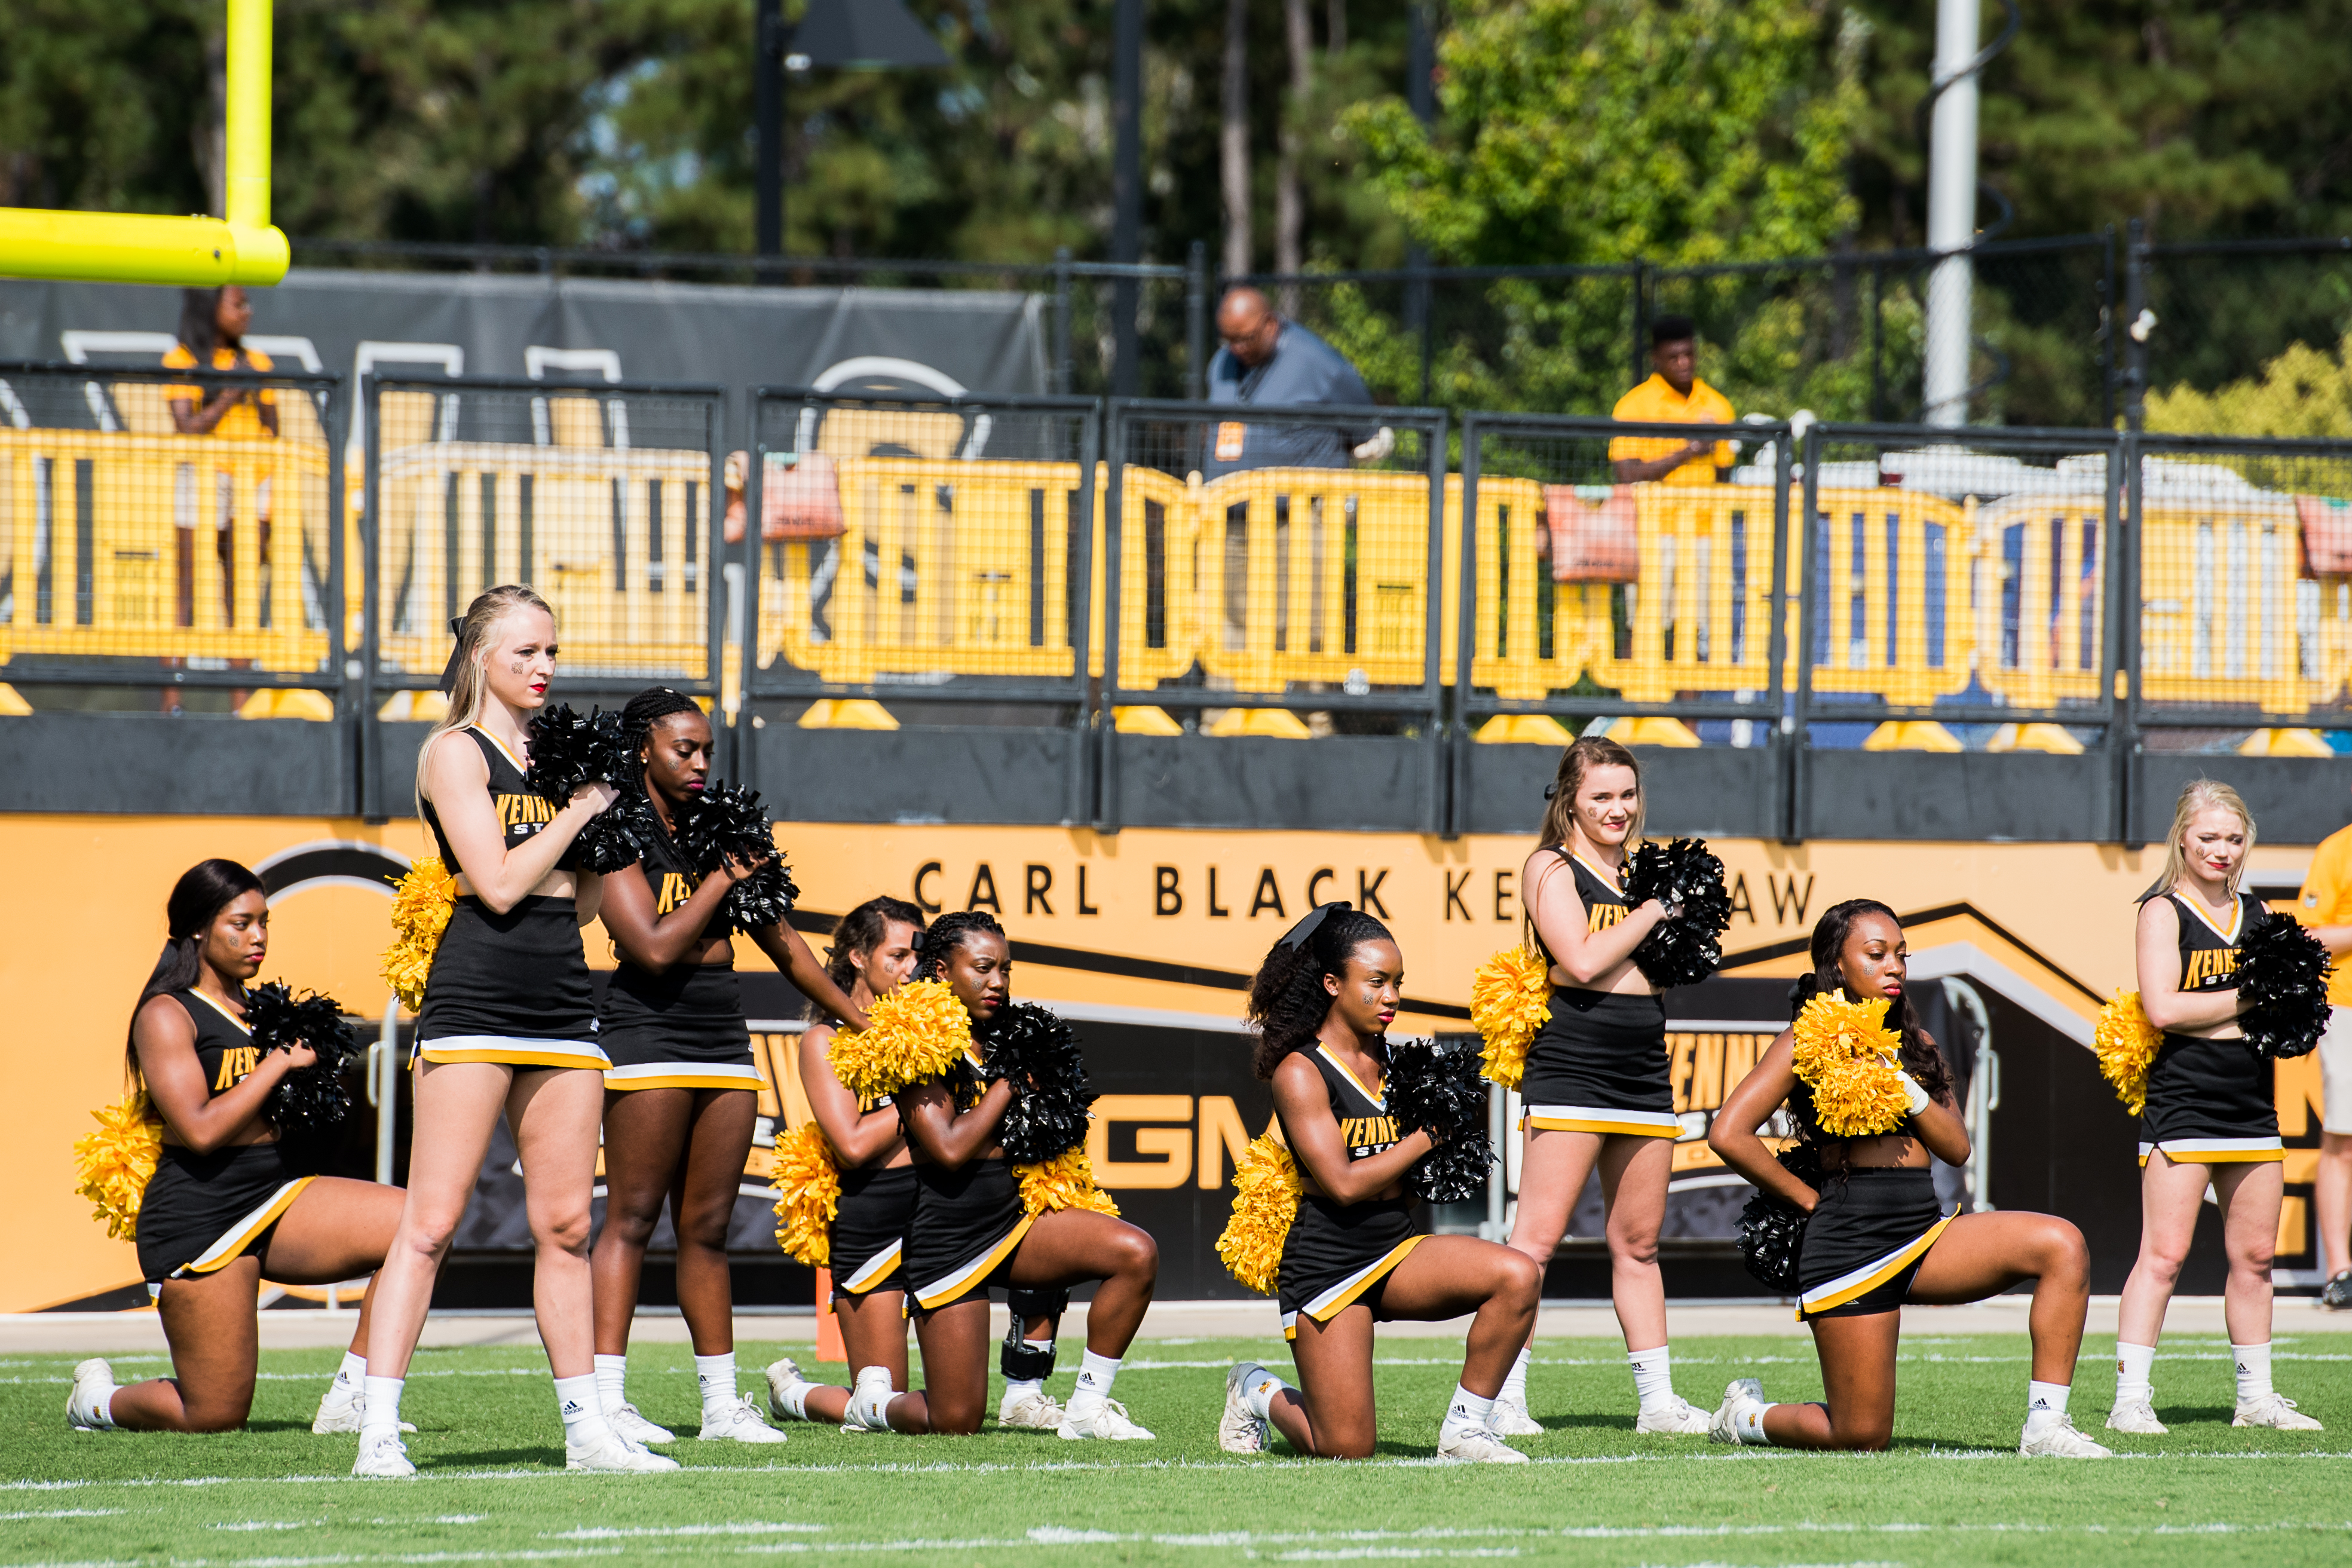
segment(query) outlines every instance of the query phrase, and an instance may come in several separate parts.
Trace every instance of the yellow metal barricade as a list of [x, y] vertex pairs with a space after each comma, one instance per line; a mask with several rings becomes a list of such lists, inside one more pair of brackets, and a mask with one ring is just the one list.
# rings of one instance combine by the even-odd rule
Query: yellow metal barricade
[[850, 457], [837, 465], [845, 532], [837, 538], [772, 545], [761, 552], [767, 576], [761, 584], [760, 646], [763, 667], [778, 657], [832, 683], [864, 684], [892, 676], [984, 676], [1066, 679], [1073, 672], [1070, 548], [1076, 529], [1096, 527], [1102, 505], [1098, 489], [1091, 518], [1077, 515], [1082, 469], [1074, 463]]
[[2232, 486], [2209, 502], [2178, 497], [2179, 487], [2152, 485], [2143, 503], [2140, 597], [2143, 694], [2151, 702], [2259, 706], [2265, 713], [2294, 714], [2341, 699], [2347, 675], [2344, 578], [2302, 580], [2300, 525], [2292, 496]]
[[[1198, 489], [1160, 469], [1129, 464], [1122, 474], [1120, 634], [1118, 686], [1129, 690], [1148, 689], [1185, 674], [1198, 658], [1202, 624]], [[1102, 674], [1102, 587], [1106, 558], [1097, 544], [1095, 674]]]
[[1425, 475], [1337, 469], [1259, 469], [1226, 475], [1195, 491], [1201, 659], [1208, 674], [1241, 692], [1276, 693], [1294, 682], [1421, 687], [1427, 634], [1429, 490]]
[[[1817, 691], [1865, 694], [1896, 706], [1923, 708], [1968, 688], [1971, 671], [1988, 662], [1977, 656], [1984, 624], [1985, 575], [1976, 560], [1982, 530], [1972, 523], [1972, 511], [1928, 492], [1889, 488], [1818, 490], [1812, 529], [1791, 529], [1790, 582], [1813, 595], [1812, 688]], [[1806, 570], [1806, 550], [1823, 550], [1819, 573]], [[1769, 493], [1765, 499], [1765, 549], [1769, 550]], [[2095, 538], [2099, 513], [2095, 499], [2089, 513]], [[1802, 510], [1792, 491], [1791, 520]], [[2095, 689], [2095, 648], [2089, 679]], [[1799, 618], [1791, 615], [1791, 647]]]
[[377, 504], [382, 658], [411, 672], [437, 671], [450, 647], [447, 622], [486, 587], [516, 581], [534, 584], [556, 612], [563, 669], [701, 680], [708, 662], [709, 457], [698, 449], [598, 447], [478, 442], [427, 442], [383, 452]]
[[0, 428], [0, 557], [6, 562], [7, 586], [0, 595], [0, 657], [96, 657], [201, 660], [275, 672], [316, 671], [327, 658], [324, 594], [328, 581], [326, 455], [322, 446], [277, 439], [226, 440], [212, 437]]

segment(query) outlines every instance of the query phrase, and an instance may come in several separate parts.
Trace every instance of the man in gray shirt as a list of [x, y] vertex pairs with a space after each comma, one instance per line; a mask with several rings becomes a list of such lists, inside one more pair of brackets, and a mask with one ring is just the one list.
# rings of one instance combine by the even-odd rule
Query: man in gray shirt
[[[1215, 321], [1223, 345], [1210, 365], [1207, 397], [1213, 404], [1282, 407], [1318, 405], [1365, 407], [1374, 401], [1360, 375], [1337, 351], [1307, 328], [1277, 316], [1264, 294], [1255, 288], [1236, 287], [1223, 296]], [[1225, 421], [1215, 427], [1202, 466], [1204, 479], [1236, 471], [1265, 468], [1346, 468], [1350, 460], [1377, 461], [1394, 447], [1391, 429], [1368, 425], [1342, 427]]]

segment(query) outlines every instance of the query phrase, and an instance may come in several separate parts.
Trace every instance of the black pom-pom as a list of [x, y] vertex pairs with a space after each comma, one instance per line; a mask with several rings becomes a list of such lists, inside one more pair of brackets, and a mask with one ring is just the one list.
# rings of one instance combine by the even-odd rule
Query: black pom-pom
[[585, 868], [601, 875], [613, 873], [643, 859], [663, 831], [643, 793], [625, 786], [618, 800], [583, 826], [574, 841]]
[[583, 784], [599, 782], [625, 786], [641, 763], [625, 744], [622, 714], [596, 710], [584, 718], [565, 703], [544, 709], [529, 723], [530, 763], [525, 775], [527, 786], [560, 808], [568, 805], [574, 792]]
[[1485, 1192], [1495, 1158], [1488, 1132], [1489, 1087], [1480, 1075], [1480, 1041], [1473, 1037], [1453, 1040], [1402, 1039], [1390, 1042], [1385, 1099], [1400, 1134], [1425, 1131], [1436, 1146], [1412, 1169], [1407, 1183], [1422, 1196], [1434, 1202], [1461, 1202]]
[[730, 890], [724, 905], [726, 916], [738, 929], [757, 930], [781, 923], [799, 895], [773, 838], [772, 826], [756, 791], [713, 784], [684, 804], [677, 815], [677, 843], [680, 853], [699, 875], [709, 875], [730, 858], [761, 862], [751, 875]]
[[[1793, 1295], [1801, 1289], [1798, 1270], [1803, 1236], [1809, 1217], [1801, 1209], [1771, 1193], [1758, 1188], [1743, 1209], [1739, 1222], [1739, 1248], [1746, 1269], [1762, 1284], [1784, 1295]], [[1817, 1148], [1800, 1143], [1778, 1156], [1782, 1167], [1817, 1191], [1822, 1180]]]
[[1698, 984], [1715, 973], [1722, 962], [1719, 934], [1728, 927], [1731, 912], [1722, 863], [1700, 839], [1676, 838], [1666, 844], [1646, 841], [1633, 852], [1624, 896], [1632, 908], [1653, 899], [1679, 913], [1659, 922], [1631, 955], [1634, 963], [1653, 985], [1662, 989]]
[[2238, 1020], [2247, 1042], [2257, 1053], [2278, 1059], [2302, 1057], [2315, 1049], [2330, 1019], [2326, 987], [2332, 962], [2325, 947], [2295, 921], [2271, 912], [2244, 933], [2234, 979], [2245, 1006]]
[[1011, 1079], [1015, 1092], [997, 1134], [1009, 1159], [1023, 1164], [1051, 1160], [1085, 1141], [1092, 1098], [1082, 1052], [1067, 1023], [1047, 1009], [1031, 1003], [1005, 1003], [980, 1033], [984, 1071], [988, 1078]]
[[264, 1111], [286, 1140], [315, 1144], [333, 1141], [354, 1107], [342, 1074], [345, 1060], [361, 1050], [359, 1040], [334, 999], [313, 992], [297, 998], [284, 984], [269, 983], [247, 989], [247, 1021], [255, 1047], [263, 1053], [306, 1045], [317, 1055], [314, 1065], [288, 1073], [271, 1091]]

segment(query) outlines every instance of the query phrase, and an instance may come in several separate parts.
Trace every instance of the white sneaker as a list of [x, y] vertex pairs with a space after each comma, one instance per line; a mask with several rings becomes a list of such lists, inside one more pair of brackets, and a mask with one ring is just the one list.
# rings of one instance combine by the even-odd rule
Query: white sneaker
[[2044, 1424], [2037, 1434], [2029, 1425], [2021, 1438], [2019, 1452], [2022, 1457], [2047, 1457], [2082, 1458], [2112, 1458], [2111, 1450], [2083, 1435], [2074, 1426], [2070, 1415], [2062, 1415]]
[[[362, 1431], [365, 1406], [364, 1393], [352, 1393], [339, 1398], [337, 1387], [331, 1384], [321, 1401], [310, 1429], [314, 1435], [354, 1434]], [[412, 1434], [418, 1430], [414, 1424], [403, 1420], [399, 1425], [400, 1432]]]
[[2267, 1427], [2284, 1430], [2305, 1431], [2324, 1431], [2322, 1422], [2300, 1413], [2294, 1401], [2274, 1392], [2254, 1401], [2240, 1403], [2236, 1407], [2231, 1425], [2237, 1427]]
[[1505, 1444], [1500, 1436], [1488, 1426], [1463, 1426], [1449, 1430], [1442, 1428], [1436, 1458], [1441, 1463], [1478, 1463], [1527, 1464], [1529, 1457]]
[[2106, 1429], [2135, 1435], [2148, 1436], [2167, 1436], [2169, 1429], [2158, 1420], [2149, 1400], [2142, 1399], [2124, 1400], [2119, 1398], [2110, 1411], [2105, 1424]]
[[769, 1409], [772, 1418], [780, 1421], [803, 1419], [794, 1415], [788, 1396], [793, 1388], [809, 1385], [794, 1361], [783, 1356], [767, 1366], [765, 1374], [769, 1390]]
[[625, 1402], [614, 1409], [605, 1412], [606, 1422], [614, 1433], [627, 1442], [642, 1447], [651, 1444], [667, 1444], [677, 1441], [674, 1433], [646, 1419], [634, 1404]]
[[1525, 1405], [1498, 1397], [1493, 1405], [1488, 1429], [1503, 1437], [1544, 1436], [1547, 1429], [1531, 1417]]
[[73, 1370], [68, 1405], [68, 1421], [74, 1430], [102, 1430], [113, 1427], [113, 1422], [105, 1414], [108, 1403], [118, 1389], [108, 1361], [94, 1357], [78, 1363]]
[[587, 1442], [576, 1445], [566, 1437], [566, 1470], [573, 1471], [638, 1473], [674, 1471], [679, 1468], [676, 1460], [655, 1453], [625, 1438], [611, 1426], [608, 1417], [606, 1430], [600, 1436], [592, 1436]]
[[1252, 1413], [1244, 1393], [1248, 1385], [1266, 1374], [1265, 1367], [1252, 1361], [1236, 1363], [1229, 1372], [1226, 1382], [1224, 1404], [1218, 1428], [1218, 1446], [1223, 1451], [1234, 1454], [1255, 1454], [1266, 1451], [1269, 1442], [1268, 1421]]
[[761, 1415], [755, 1395], [743, 1394], [715, 1407], [706, 1407], [698, 1439], [705, 1441], [730, 1440], [750, 1444], [780, 1444], [787, 1441], [787, 1434], [769, 1426]]
[[1737, 1445], [1740, 1442], [1736, 1423], [1738, 1417], [1750, 1405], [1763, 1405], [1764, 1401], [1759, 1379], [1751, 1378], [1734, 1379], [1727, 1385], [1722, 1402], [1709, 1419], [1706, 1430], [1712, 1442]]
[[866, 1368], [859, 1373], [845, 1413], [842, 1431], [886, 1433], [891, 1431], [887, 1415], [887, 1406], [898, 1393], [893, 1388], [887, 1368]]
[[1710, 1430], [1710, 1416], [1678, 1395], [1671, 1400], [1639, 1411], [1635, 1429], [1638, 1434], [1687, 1436], [1706, 1435]]
[[363, 1435], [352, 1473], [356, 1478], [389, 1479], [406, 1479], [416, 1475], [416, 1468], [407, 1456], [404, 1446], [395, 1435], [370, 1437]]
[[1131, 1421], [1120, 1402], [1106, 1398], [1089, 1405], [1080, 1406], [1075, 1402], [1055, 1431], [1063, 1439], [1154, 1440], [1154, 1434]]
[[1048, 1394], [1042, 1392], [1016, 1395], [1009, 1389], [1001, 1403], [998, 1414], [999, 1426], [1008, 1428], [1049, 1431], [1057, 1429], [1066, 1417], [1066, 1410]]

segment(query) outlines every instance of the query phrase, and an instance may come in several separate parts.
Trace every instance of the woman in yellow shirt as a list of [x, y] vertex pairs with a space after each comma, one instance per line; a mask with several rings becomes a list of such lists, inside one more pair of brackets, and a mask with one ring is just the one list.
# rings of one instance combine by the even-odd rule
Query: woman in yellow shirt
[[[275, 368], [268, 353], [247, 348], [242, 339], [253, 314], [244, 289], [232, 285], [220, 289], [184, 289], [177, 344], [163, 357], [163, 368], [266, 373]], [[280, 432], [274, 389], [225, 384], [208, 397], [200, 384], [165, 385], [163, 393], [177, 432], [187, 435], [210, 435], [231, 440], [274, 439]], [[181, 469], [184, 492], [176, 508], [177, 626], [194, 626], [197, 493], [193, 468]], [[216, 485], [221, 496], [213, 519], [220, 575], [222, 625], [236, 623], [236, 555], [228, 479], [225, 473]], [[256, 487], [257, 558], [260, 563], [257, 588], [265, 603], [270, 592], [270, 479], [262, 477]]]

